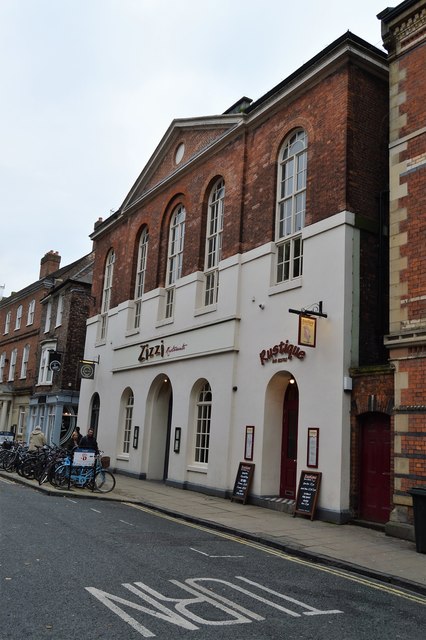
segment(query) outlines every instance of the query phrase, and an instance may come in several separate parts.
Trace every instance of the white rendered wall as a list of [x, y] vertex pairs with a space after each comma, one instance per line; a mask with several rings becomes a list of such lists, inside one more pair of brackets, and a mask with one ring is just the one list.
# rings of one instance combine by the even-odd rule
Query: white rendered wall
[[[141, 332], [129, 331], [132, 305], [128, 302], [110, 313], [106, 344], [96, 347], [97, 319], [88, 322], [85, 358], [100, 361], [94, 381], [82, 381], [79, 421], [82, 431], [89, 415], [90, 398], [96, 390], [101, 400], [99, 442], [117, 469], [134, 474], [146, 473], [148, 478], [159, 461], [151, 468], [149, 454], [158, 435], [150, 432], [154, 425], [156, 384], [166, 375], [173, 393], [173, 407], [168, 479], [177, 483], [188, 483], [216, 490], [232, 490], [238, 463], [243, 459], [245, 425], [255, 425], [254, 461], [256, 465], [252, 490], [255, 495], [278, 494], [279, 486], [283, 397], [290, 374], [296, 379], [299, 391], [298, 473], [306, 467], [307, 427], [320, 427], [319, 470], [323, 473], [319, 505], [332, 511], [342, 511], [349, 507], [350, 431], [350, 395], [343, 391], [343, 379], [358, 357], [352, 346], [352, 336], [359, 331], [354, 319], [358, 305], [358, 233], [353, 226], [353, 215], [344, 212], [304, 229], [304, 256], [303, 279], [291, 285], [272, 286], [275, 245], [269, 243], [242, 256], [235, 256], [221, 263], [219, 301], [214, 310], [196, 309], [196, 301], [201, 299], [202, 274], [193, 274], [181, 280], [176, 292], [176, 308], [173, 322], [158, 322], [161, 290], [150, 292], [143, 301]], [[287, 339], [296, 346], [298, 337], [298, 316], [288, 310], [306, 308], [320, 301], [328, 317], [317, 319], [317, 348], [305, 348], [306, 358], [260, 364], [259, 352]], [[195, 385], [202, 379], [209, 380], [213, 395], [209, 464], [207, 468], [193, 463], [193, 435], [194, 411], [191, 396]], [[120, 455], [119, 413], [121, 395], [128, 386], [132, 389], [135, 397], [133, 424], [140, 426], [139, 447], [127, 456]], [[181, 350], [141, 363], [138, 359], [142, 343], [157, 344], [162, 340], [167, 347], [173, 345]], [[173, 434], [176, 427], [182, 428], [181, 450], [173, 454]]]

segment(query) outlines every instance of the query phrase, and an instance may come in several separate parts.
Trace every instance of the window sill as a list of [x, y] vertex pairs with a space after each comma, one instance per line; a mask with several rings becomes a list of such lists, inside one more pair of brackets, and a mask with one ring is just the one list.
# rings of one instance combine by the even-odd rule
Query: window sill
[[124, 461], [128, 462], [129, 460], [129, 454], [120, 454], [116, 456], [116, 460]]
[[188, 465], [187, 467], [187, 471], [192, 472], [198, 473], [207, 474], [208, 470], [208, 466], [206, 465], [199, 466], [197, 465]]
[[276, 284], [269, 288], [268, 295], [272, 295], [280, 293], [302, 287], [303, 281], [302, 276], [296, 279], [283, 282]]
[[174, 318], [173, 317], [171, 318], [163, 319], [159, 321], [156, 322], [155, 327], [158, 328], [159, 328], [166, 325], [171, 324], [174, 322]]
[[137, 335], [140, 333], [140, 329], [138, 328], [134, 328], [127, 330], [125, 334], [125, 337], [130, 337], [136, 335]]
[[194, 316], [198, 316], [206, 314], [211, 313], [217, 310], [217, 305], [216, 303], [211, 305], [195, 309], [194, 314]]

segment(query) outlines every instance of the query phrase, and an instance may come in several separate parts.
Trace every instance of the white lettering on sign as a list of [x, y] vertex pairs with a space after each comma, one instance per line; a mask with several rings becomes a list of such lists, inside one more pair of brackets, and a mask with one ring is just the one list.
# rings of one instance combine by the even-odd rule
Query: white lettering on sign
[[[188, 630], [197, 630], [202, 626], [221, 626], [250, 623], [265, 620], [263, 616], [244, 607], [222, 595], [224, 587], [231, 589], [250, 597], [254, 600], [284, 613], [294, 618], [300, 618], [304, 615], [309, 616], [338, 614], [343, 612], [337, 609], [321, 610], [241, 576], [236, 576], [236, 580], [242, 581], [253, 589], [290, 604], [285, 607], [271, 599], [247, 589], [238, 584], [215, 578], [198, 578], [188, 579], [183, 582], [176, 580], [168, 581], [192, 596], [179, 598], [167, 596], [141, 582], [125, 583], [121, 585], [143, 601], [145, 605], [122, 598], [93, 587], [86, 587], [87, 591], [144, 637], [155, 637], [154, 633], [124, 610], [126, 607], [143, 614]], [[206, 613], [195, 613], [193, 609], [204, 605], [203, 612], [211, 608], [216, 613], [211, 617]], [[215, 593], [213, 589], [216, 584], [220, 593]], [[222, 615], [221, 619], [217, 619], [218, 609]], [[208, 587], [199, 583], [209, 583]]]

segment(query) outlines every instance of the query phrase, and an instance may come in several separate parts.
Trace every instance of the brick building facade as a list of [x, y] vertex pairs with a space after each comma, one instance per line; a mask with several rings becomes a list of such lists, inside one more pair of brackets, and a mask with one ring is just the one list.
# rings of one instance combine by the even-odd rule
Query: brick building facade
[[[86, 320], [91, 311], [91, 283], [93, 258], [90, 254], [65, 267], [60, 267], [61, 258], [57, 252], [50, 251], [41, 259], [39, 280], [0, 301], [0, 431], [13, 431], [19, 441], [27, 441], [30, 432], [38, 423], [48, 437], [48, 441], [57, 443], [65, 441], [76, 420], [80, 381], [78, 374], [78, 361], [83, 355]], [[54, 354], [60, 364], [57, 371], [52, 371], [49, 362]]]
[[426, 0], [406, 0], [393, 9], [387, 9], [378, 16], [382, 23], [383, 42], [389, 54], [390, 88], [390, 299], [389, 333], [385, 341], [391, 364], [395, 371], [395, 396], [393, 446], [394, 452], [393, 509], [388, 527], [389, 532], [408, 537], [411, 529], [412, 517], [412, 500], [407, 491], [413, 486], [426, 485], [426, 219]]
[[351, 518], [358, 500], [358, 470], [351, 469], [358, 418], [369, 421], [379, 414], [389, 432], [389, 404], [359, 381], [367, 374], [373, 380], [392, 377], [383, 343], [387, 328], [387, 207], [382, 205], [388, 185], [388, 64], [384, 53], [348, 32], [255, 102], [244, 97], [222, 115], [173, 121], [117, 213], [97, 222], [92, 236], [95, 252], [93, 288], [97, 314], [88, 320], [85, 359], [97, 363], [95, 377], [82, 383], [78, 420], [83, 429], [88, 423], [98, 427], [98, 439], [119, 472], [221, 495], [231, 494], [239, 461], [245, 460], [255, 464], [251, 497], [253, 501], [293, 502], [301, 470], [309, 466], [323, 474], [317, 515], [336, 523]]

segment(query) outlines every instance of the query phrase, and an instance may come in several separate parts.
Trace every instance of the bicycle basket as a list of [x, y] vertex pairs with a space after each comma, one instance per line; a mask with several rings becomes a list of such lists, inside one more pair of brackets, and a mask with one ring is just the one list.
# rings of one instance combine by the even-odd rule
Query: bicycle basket
[[106, 456], [102, 456], [101, 459], [101, 464], [102, 468], [108, 468], [110, 465], [110, 457]]

